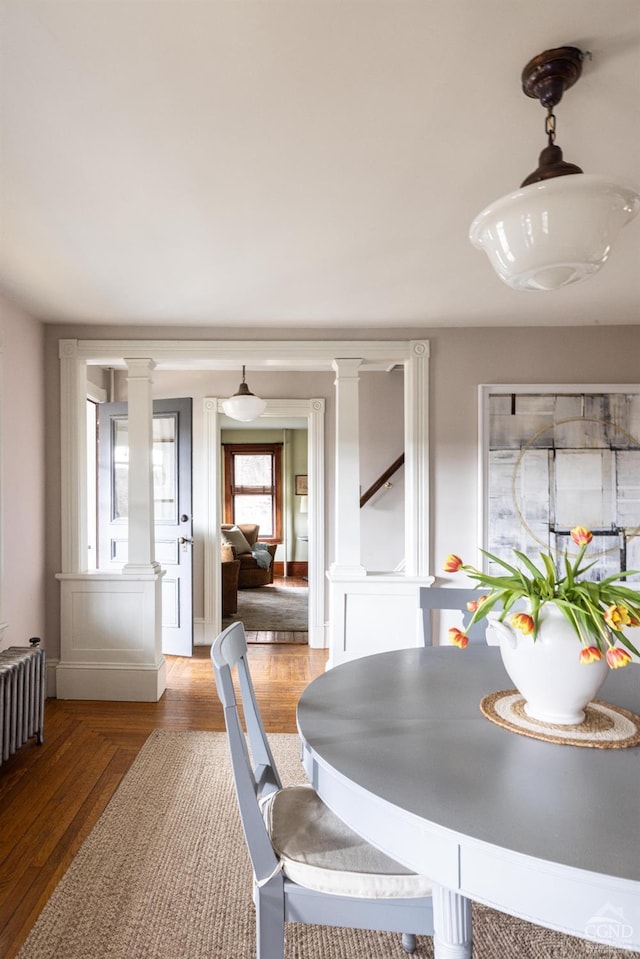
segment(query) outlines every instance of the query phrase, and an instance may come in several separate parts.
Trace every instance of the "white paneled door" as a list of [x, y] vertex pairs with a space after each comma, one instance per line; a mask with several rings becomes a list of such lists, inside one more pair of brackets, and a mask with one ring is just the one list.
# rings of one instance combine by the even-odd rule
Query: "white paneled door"
[[[191, 656], [193, 646], [193, 609], [192, 592], [193, 570], [192, 473], [192, 400], [186, 399], [155, 400], [153, 404], [153, 448], [152, 453], [155, 529], [155, 559], [165, 571], [162, 581], [162, 620], [163, 654]], [[129, 504], [128, 487], [129, 438], [126, 403], [107, 403], [99, 405], [98, 498], [99, 527], [98, 534], [99, 569], [121, 568], [127, 561]]]

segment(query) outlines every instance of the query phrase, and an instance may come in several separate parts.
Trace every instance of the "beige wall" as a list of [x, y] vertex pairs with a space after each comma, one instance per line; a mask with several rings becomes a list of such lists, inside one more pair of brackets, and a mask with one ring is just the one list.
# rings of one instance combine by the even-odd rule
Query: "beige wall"
[[40, 636], [47, 645], [49, 622], [45, 615], [45, 520], [44, 501], [45, 479], [44, 428], [43, 326], [36, 320], [0, 297], [0, 326], [2, 345], [2, 391], [0, 399], [1, 519], [1, 554], [0, 619], [8, 624], [2, 643], [3, 648], [12, 645], [27, 645], [30, 637]]
[[432, 453], [431, 467], [432, 485], [432, 571], [438, 575], [445, 556], [452, 551], [475, 562], [479, 519], [478, 502], [478, 384], [601, 384], [640, 383], [640, 326], [599, 328], [521, 329], [464, 329], [436, 331], [431, 338], [431, 399], [430, 410]]

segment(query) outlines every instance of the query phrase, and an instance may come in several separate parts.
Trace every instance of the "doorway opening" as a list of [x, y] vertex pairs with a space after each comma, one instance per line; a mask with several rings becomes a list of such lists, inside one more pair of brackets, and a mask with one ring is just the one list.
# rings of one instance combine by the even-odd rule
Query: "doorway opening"
[[306, 418], [292, 418], [284, 424], [253, 421], [250, 429], [236, 429], [237, 423], [224, 423], [221, 432], [223, 478], [222, 487], [222, 627], [238, 619], [244, 623], [248, 642], [308, 644], [308, 514], [303, 514], [298, 489], [300, 477], [307, 474], [308, 431]]
[[[283, 511], [282, 541], [275, 556], [275, 575], [287, 578], [296, 574], [294, 559], [305, 562], [308, 579], [300, 586], [286, 588], [308, 590], [308, 607], [307, 628], [309, 646], [324, 647], [326, 643], [325, 591], [324, 498], [325, 485], [324, 468], [324, 399], [268, 400], [266, 409], [259, 419], [249, 424], [240, 424], [223, 416], [222, 399], [206, 398], [204, 404], [205, 467], [203, 472], [208, 491], [204, 565], [205, 614], [204, 635], [215, 638], [222, 626], [221, 605], [217, 600], [222, 586], [220, 557], [224, 499], [223, 442], [266, 441], [270, 430], [278, 431], [269, 441], [283, 441], [283, 475], [291, 487]], [[296, 475], [307, 476], [308, 492], [305, 500], [294, 493]], [[302, 446], [305, 458], [300, 462], [293, 455], [292, 444], [297, 436]], [[248, 429], [261, 431], [252, 436]]]

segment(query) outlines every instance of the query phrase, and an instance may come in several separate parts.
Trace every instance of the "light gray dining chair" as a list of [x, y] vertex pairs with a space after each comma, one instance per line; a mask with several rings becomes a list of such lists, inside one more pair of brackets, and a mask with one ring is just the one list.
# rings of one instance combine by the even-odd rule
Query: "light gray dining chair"
[[482, 594], [482, 590], [474, 589], [439, 587], [425, 587], [420, 590], [420, 605], [423, 612], [423, 634], [425, 646], [432, 646], [434, 634], [434, 612], [441, 610], [460, 610], [462, 617], [459, 626], [468, 632], [470, 643], [481, 643], [485, 641], [487, 622], [483, 619], [476, 623], [467, 631], [467, 625], [473, 614], [467, 608], [468, 601], [477, 600]]
[[[430, 881], [406, 869], [363, 840], [327, 808], [310, 784], [283, 788], [263, 726], [247, 662], [247, 645], [242, 622], [234, 622], [219, 635], [212, 646], [211, 655], [218, 694], [223, 706], [238, 804], [254, 876], [254, 901], [256, 908], [257, 959], [283, 959], [285, 921], [403, 933], [401, 942], [408, 953], [416, 950], [416, 934], [433, 935], [433, 913]], [[240, 721], [239, 704], [244, 715], [246, 734]], [[237, 701], [234, 676], [240, 693]]]

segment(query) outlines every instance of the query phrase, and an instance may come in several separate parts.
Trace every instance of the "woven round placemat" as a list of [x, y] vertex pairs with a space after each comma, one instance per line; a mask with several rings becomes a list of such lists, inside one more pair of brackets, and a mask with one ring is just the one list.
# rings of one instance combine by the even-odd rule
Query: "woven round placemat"
[[620, 707], [595, 700], [585, 707], [585, 721], [576, 725], [555, 725], [539, 721], [528, 716], [524, 709], [525, 699], [517, 690], [506, 690], [492, 693], [484, 697], [480, 703], [480, 709], [484, 716], [494, 723], [519, 734], [553, 743], [596, 748], [623, 748], [640, 745], [640, 716]]

